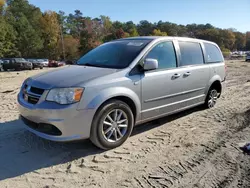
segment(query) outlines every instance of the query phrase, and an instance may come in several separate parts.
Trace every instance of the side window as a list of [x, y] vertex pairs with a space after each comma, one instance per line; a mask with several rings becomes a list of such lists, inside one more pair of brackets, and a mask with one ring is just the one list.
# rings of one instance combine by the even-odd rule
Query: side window
[[157, 59], [159, 64], [158, 69], [164, 69], [175, 68], [176, 66], [176, 56], [174, 47], [172, 42], [171, 41], [168, 41], [157, 44], [147, 55], [146, 58], [148, 58]]
[[205, 51], [206, 51], [206, 55], [205, 59], [207, 63], [211, 63], [222, 62], [223, 60], [223, 59], [222, 55], [220, 51], [215, 45], [208, 43], [204, 43]]
[[181, 56], [181, 66], [193, 65], [202, 64], [204, 63], [203, 54], [200, 44], [196, 42], [187, 42], [179, 41], [179, 44]]

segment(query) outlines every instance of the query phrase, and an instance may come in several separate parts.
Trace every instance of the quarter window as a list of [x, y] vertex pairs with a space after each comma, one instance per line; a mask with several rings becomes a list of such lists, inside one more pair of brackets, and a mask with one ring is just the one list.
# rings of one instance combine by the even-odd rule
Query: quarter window
[[220, 51], [215, 45], [208, 43], [204, 43], [204, 45], [206, 53], [206, 58], [205, 58], [207, 63], [211, 63], [222, 62], [223, 60], [223, 59], [222, 55]]
[[186, 42], [180, 41], [179, 44], [181, 55], [181, 66], [196, 65], [205, 63], [204, 62], [203, 55], [201, 47], [199, 43], [195, 42]]
[[157, 44], [147, 55], [146, 58], [149, 58], [158, 60], [158, 65], [159, 63], [158, 69], [166, 69], [175, 68], [176, 66], [176, 56], [173, 44], [171, 41], [168, 41]]

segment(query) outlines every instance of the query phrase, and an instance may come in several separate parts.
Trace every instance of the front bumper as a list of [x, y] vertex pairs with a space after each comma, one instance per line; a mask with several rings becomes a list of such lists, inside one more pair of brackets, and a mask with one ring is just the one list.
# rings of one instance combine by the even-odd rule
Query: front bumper
[[33, 64], [33, 68], [40, 68], [44, 66], [41, 64]]
[[26, 70], [27, 69], [32, 69], [33, 68], [32, 64], [25, 64], [21, 67]]
[[[23, 117], [30, 122], [37, 124], [49, 124], [55, 127], [60, 130], [61, 134], [56, 136], [56, 135], [49, 134], [39, 131], [35, 129], [30, 126], [25, 126], [29, 131], [35, 134], [40, 137], [50, 140], [55, 141], [71, 141], [85, 139], [89, 138], [90, 134], [91, 126], [95, 111], [91, 110], [77, 110], [78, 104], [66, 105], [59, 105], [55, 103], [51, 102], [43, 101], [42, 97], [38, 103], [34, 105], [28, 103], [23, 99], [22, 94], [18, 94], [18, 101], [19, 105], [18, 106], [21, 117]], [[27, 121], [23, 121], [23, 122], [27, 124]], [[24, 118], [19, 118], [22, 119]]]

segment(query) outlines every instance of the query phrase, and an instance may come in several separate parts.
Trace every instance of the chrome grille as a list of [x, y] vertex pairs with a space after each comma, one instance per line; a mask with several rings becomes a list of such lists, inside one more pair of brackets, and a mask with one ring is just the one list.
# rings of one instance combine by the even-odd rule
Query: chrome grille
[[42, 89], [30, 86], [26, 84], [24, 87], [23, 92], [23, 96], [24, 100], [31, 104], [37, 104], [44, 91], [44, 89]]

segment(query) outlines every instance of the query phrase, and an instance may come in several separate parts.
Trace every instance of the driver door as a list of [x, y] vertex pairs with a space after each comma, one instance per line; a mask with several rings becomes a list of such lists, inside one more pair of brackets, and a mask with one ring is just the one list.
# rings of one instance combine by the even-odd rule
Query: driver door
[[144, 76], [142, 79], [142, 102], [141, 100], [142, 108], [142, 121], [145, 120], [150, 119], [157, 116], [170, 113], [178, 109], [178, 101], [182, 100], [182, 94], [181, 96], [182, 88], [182, 84], [183, 80], [182, 78], [183, 70], [177, 69], [177, 58], [174, 46], [173, 41], [164, 41], [156, 44], [146, 56], [145, 59], [149, 58], [158, 60], [158, 69], [150, 71], [145, 71]]

